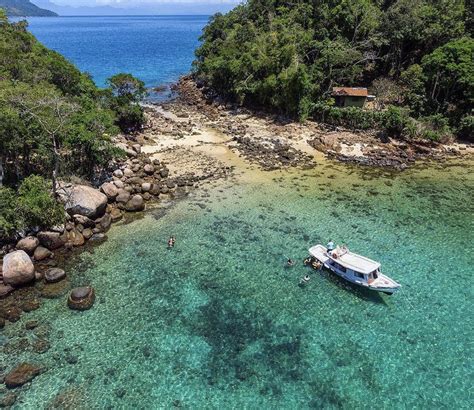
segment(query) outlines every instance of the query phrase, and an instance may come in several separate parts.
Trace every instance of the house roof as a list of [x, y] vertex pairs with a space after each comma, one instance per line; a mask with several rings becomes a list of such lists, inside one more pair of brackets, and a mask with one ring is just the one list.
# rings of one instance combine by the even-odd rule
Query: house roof
[[362, 97], [366, 97], [368, 96], [368, 92], [367, 88], [359, 87], [333, 87], [332, 94], [334, 96], [349, 96]]

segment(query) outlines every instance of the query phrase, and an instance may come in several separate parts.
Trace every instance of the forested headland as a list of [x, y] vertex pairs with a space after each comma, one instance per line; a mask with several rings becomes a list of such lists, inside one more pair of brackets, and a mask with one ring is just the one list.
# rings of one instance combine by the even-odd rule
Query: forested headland
[[57, 16], [57, 14], [49, 10], [41, 8], [37, 6], [28, 0], [0, 0], [0, 9], [4, 9], [7, 15], [12, 16], [29, 16], [50, 17]]
[[113, 144], [112, 137], [120, 132], [132, 132], [139, 129], [144, 122], [144, 114], [138, 102], [145, 93], [144, 84], [129, 74], [119, 74], [110, 78], [106, 89], [97, 88], [89, 75], [81, 72], [57, 52], [47, 49], [29, 33], [25, 21], [15, 23], [9, 22], [5, 14], [0, 9], [0, 238], [19, 230], [34, 227], [47, 227], [61, 222], [64, 217], [62, 206], [57, 202], [55, 192], [59, 179], [73, 176], [91, 181], [98, 180], [113, 159], [121, 157], [124, 153]]
[[[443, 140], [455, 137], [472, 139], [474, 128], [473, 104], [474, 100], [474, 42], [472, 35], [474, 24], [474, 11], [465, 0], [299, 0], [290, 2], [281, 0], [249, 0], [225, 15], [219, 14], [212, 17], [202, 36], [203, 43], [196, 53], [195, 72], [199, 81], [216, 95], [244, 105], [272, 111], [303, 120], [308, 118], [359, 129], [380, 128], [395, 137]], [[334, 86], [367, 87], [376, 96], [378, 109], [336, 108], [330, 92]]]

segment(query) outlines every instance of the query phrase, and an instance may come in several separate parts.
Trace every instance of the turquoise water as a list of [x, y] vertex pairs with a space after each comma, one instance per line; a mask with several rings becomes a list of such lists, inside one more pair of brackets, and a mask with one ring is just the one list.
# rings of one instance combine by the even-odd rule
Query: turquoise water
[[90, 73], [98, 86], [104, 86], [107, 78], [120, 72], [131, 73], [145, 82], [148, 88], [174, 82], [182, 75], [190, 71], [194, 55], [194, 51], [198, 45], [202, 29], [208, 21], [209, 16], [89, 16], [87, 17], [76, 17], [28, 18], [29, 30], [47, 47], [59, 52], [83, 71]]
[[[39, 319], [52, 347], [44, 355], [26, 351], [13, 356], [0, 356], [10, 366], [23, 359], [47, 365], [49, 369], [21, 392], [16, 408], [45, 408], [52, 404], [82, 408], [389, 408], [472, 408], [472, 352], [473, 175], [466, 163], [455, 161], [445, 168], [430, 165], [395, 175], [346, 167], [325, 162], [309, 172], [254, 174], [254, 180], [229, 180], [191, 192], [173, 206], [151, 210], [135, 222], [114, 226], [107, 241], [76, 258], [68, 269], [72, 285], [92, 284], [98, 298], [92, 310], [80, 313], [68, 310], [65, 297], [45, 301], [42, 307], [6, 328], [3, 334], [13, 339], [26, 320]], [[303, 261], [309, 246], [331, 238], [382, 262], [383, 270], [403, 285], [403, 290], [391, 297], [358, 290], [327, 273], [314, 273], [307, 288], [298, 287], [299, 278], [307, 272], [302, 263], [289, 269], [284, 266], [287, 257]], [[177, 236], [177, 246], [169, 251], [165, 244], [170, 235]]]

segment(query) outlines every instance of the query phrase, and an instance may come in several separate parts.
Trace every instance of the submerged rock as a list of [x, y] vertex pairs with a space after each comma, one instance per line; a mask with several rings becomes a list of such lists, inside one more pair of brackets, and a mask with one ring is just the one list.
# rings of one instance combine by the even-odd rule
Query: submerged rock
[[37, 376], [43, 372], [43, 368], [37, 365], [29, 363], [21, 363], [7, 374], [5, 378], [5, 384], [9, 389], [19, 387], [32, 380]]
[[35, 353], [42, 354], [46, 352], [50, 349], [50, 343], [45, 339], [36, 339], [33, 343], [33, 350]]
[[101, 241], [106, 239], [106, 235], [103, 233], [95, 233], [90, 237], [90, 241], [94, 242], [95, 241]]
[[21, 317], [22, 311], [18, 306], [9, 304], [11, 305], [0, 307], [0, 317], [4, 318], [6, 320], [13, 323], [18, 321]]
[[16, 249], [25, 251], [27, 254], [32, 255], [35, 250], [39, 244], [39, 239], [33, 236], [28, 236], [17, 242]]
[[26, 252], [22, 250], [18, 250], [10, 253], [5, 256], [3, 260], [3, 281], [5, 285], [18, 286], [28, 283], [34, 280], [35, 276], [34, 266], [30, 258]]
[[113, 223], [114, 222], [115, 222], [121, 219], [122, 219], [122, 215], [121, 211], [117, 208], [113, 208], [110, 213], [110, 215]]
[[0, 398], [0, 407], [4, 408], [8, 408], [14, 405], [16, 401], [17, 397], [13, 392], [9, 392], [5, 394]]
[[69, 281], [65, 280], [60, 280], [62, 281], [52, 283], [48, 283], [41, 288], [40, 291], [40, 295], [45, 298], [52, 299], [62, 296], [66, 293], [69, 288], [70, 284]]
[[44, 276], [47, 283], [54, 283], [58, 282], [62, 280], [66, 277], [66, 274], [64, 270], [59, 268], [51, 268], [46, 271]]
[[96, 220], [97, 225], [99, 226], [101, 230], [105, 232], [106, 231], [109, 229], [112, 222], [112, 218], [111, 215], [106, 213], [103, 217], [98, 220]]
[[41, 304], [39, 299], [38, 299], [34, 297], [32, 298], [24, 299], [19, 302], [19, 307], [25, 312], [30, 312], [35, 310], [39, 308]]
[[69, 308], [76, 310], [86, 310], [91, 308], [95, 300], [95, 293], [93, 288], [89, 286], [76, 288], [72, 290], [68, 299], [68, 304]]

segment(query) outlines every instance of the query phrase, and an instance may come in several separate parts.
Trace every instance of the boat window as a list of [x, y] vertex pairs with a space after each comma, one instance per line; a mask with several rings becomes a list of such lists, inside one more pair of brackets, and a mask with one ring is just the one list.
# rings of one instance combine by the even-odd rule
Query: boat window
[[342, 272], [346, 273], [346, 268], [344, 266], [340, 265], [339, 264], [339, 268]]
[[363, 274], [356, 271], [354, 271], [355, 276], [356, 276], [363, 279], [364, 277], [364, 275]]
[[372, 279], [376, 279], [378, 278], [377, 271], [378, 270], [374, 271], [371, 273], [371, 276], [374, 278]]

